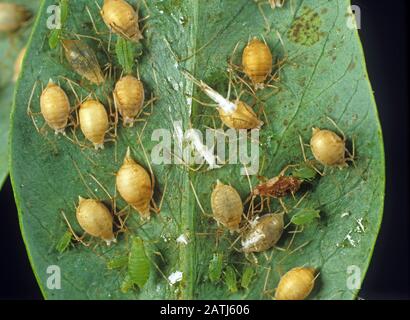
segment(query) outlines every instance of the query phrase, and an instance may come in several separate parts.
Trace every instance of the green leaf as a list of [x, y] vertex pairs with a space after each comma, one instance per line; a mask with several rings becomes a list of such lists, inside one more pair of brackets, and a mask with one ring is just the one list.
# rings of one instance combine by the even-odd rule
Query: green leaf
[[[108, 46], [110, 35], [93, 1], [69, 1], [70, 11], [65, 30], [101, 40], [84, 39], [97, 53], [101, 66], [107, 66], [105, 86], [97, 87], [78, 76], [56, 50], [49, 49], [46, 8], [55, 1], [45, 0], [37, 21], [15, 98], [11, 134], [11, 174], [23, 235], [34, 271], [45, 298], [53, 299], [269, 299], [279, 280], [279, 270], [285, 271], [298, 266], [311, 266], [320, 270], [320, 283], [310, 295], [311, 299], [355, 299], [359, 290], [346, 288], [349, 265], [360, 267], [361, 279], [365, 277], [381, 222], [384, 196], [384, 154], [380, 126], [357, 31], [346, 27], [348, 1], [308, 0], [286, 1], [284, 7], [271, 10], [269, 6], [261, 6], [271, 27], [269, 33], [256, 3], [249, 0], [178, 0], [148, 1], [148, 9], [140, 5], [140, 17], [151, 16], [139, 25], [146, 28], [142, 42], [143, 53], [137, 61], [147, 98], [152, 94], [159, 99], [151, 106], [132, 129], [118, 125], [116, 143], [106, 141], [104, 150], [96, 151], [87, 143], [78, 127], [75, 132], [82, 148], [76, 142], [70, 126], [66, 136], [56, 136], [46, 126], [40, 135], [25, 112], [35, 81], [44, 85], [52, 78], [58, 80], [70, 99], [73, 109], [78, 101], [63, 76], [79, 84], [72, 84], [79, 99], [95, 93], [106, 107], [112, 106], [112, 89], [122, 70], [115, 53], [115, 40]], [[283, 200], [285, 206], [291, 210], [307, 191], [303, 207], [320, 209], [323, 223], [312, 223], [299, 234], [286, 229], [277, 246], [289, 251], [273, 250], [247, 257], [241, 252], [237, 234], [221, 233], [222, 228], [205, 214], [211, 212], [210, 196], [218, 178], [236, 188], [244, 201], [250, 194], [248, 178], [241, 174], [242, 164], [227, 163], [219, 169], [190, 171], [185, 165], [177, 164], [155, 164], [150, 153], [159, 143], [151, 137], [157, 128], [172, 131], [177, 120], [183, 132], [191, 127], [205, 132], [206, 127], [221, 128], [221, 123], [215, 108], [200, 105], [196, 100], [211, 102], [181, 71], [186, 70], [225, 96], [228, 90], [228, 62], [237, 44], [237, 50], [231, 61], [240, 66], [241, 53], [249, 37], [264, 37], [275, 58], [283, 60], [288, 55], [280, 71], [280, 80], [273, 83], [279, 90], [268, 88], [257, 92], [258, 100], [245, 91], [240, 98], [252, 105], [265, 123], [261, 130], [259, 176], [274, 178], [285, 166], [304, 162], [298, 136], [306, 143], [310, 140], [312, 127], [335, 129], [326, 117], [332, 118], [344, 132], [350, 147], [353, 136], [356, 144], [356, 164], [342, 170], [327, 168], [326, 175], [302, 186], [301, 191]], [[59, 235], [60, 211], [64, 211], [75, 232], [81, 237], [82, 231], [76, 221], [75, 206], [79, 195], [102, 200], [109, 205], [114, 198], [117, 212], [125, 222], [124, 232], [119, 232], [117, 243], [107, 247], [103, 241], [86, 237], [89, 247], [79, 245], [60, 256], [49, 249]], [[138, 214], [129, 208], [116, 191], [114, 175], [121, 166], [127, 147], [131, 147], [135, 160], [146, 168], [151, 164], [155, 180], [154, 202], [163, 204], [159, 214], [152, 213], [151, 221], [141, 221]], [[123, 270], [107, 270], [106, 262], [129, 250], [131, 236], [137, 236], [152, 248], [150, 275], [142, 289], [122, 293]], [[255, 274], [248, 290], [230, 294], [226, 287], [209, 281], [209, 262], [216, 250], [223, 253], [227, 264], [237, 269], [254, 268]], [[47, 289], [48, 265], [60, 265], [62, 272], [62, 290]], [[31, 108], [38, 113], [41, 88], [39, 84], [34, 92]], [[280, 203], [272, 198], [269, 209], [265, 206], [263, 214], [283, 209]], [[171, 286], [167, 278], [176, 272], [183, 275], [180, 283]], [[85, 6], [90, 9], [98, 34], [94, 30]], [[187, 243], [176, 242], [182, 233], [187, 236]], [[249, 178], [253, 187], [259, 183], [256, 175]], [[45, 123], [41, 116], [35, 116], [40, 128]], [[304, 148], [309, 161], [314, 158], [308, 148]], [[365, 227], [357, 229], [359, 220]], [[136, 8], [139, 1], [130, 1]], [[279, 32], [285, 48], [277, 37]], [[254, 106], [256, 100], [264, 102]], [[240, 85], [234, 87], [240, 93]]]
[[212, 282], [216, 282], [220, 280], [222, 272], [223, 266], [223, 254], [218, 253], [214, 253], [212, 259], [209, 264], [209, 278]]
[[299, 209], [292, 210], [291, 215], [292, 215], [291, 222], [296, 225], [304, 225], [310, 223], [315, 219], [320, 219], [320, 210], [311, 209], [307, 208], [297, 208]]
[[[12, 100], [15, 84], [13, 80], [15, 62], [19, 54], [27, 42], [31, 29], [32, 24], [25, 26], [16, 32], [9, 35], [0, 32], [0, 66], [1, 70], [0, 75], [0, 190], [9, 171], [8, 158], [8, 147], [9, 121], [12, 104]], [[22, 4], [32, 11], [34, 16], [38, 7], [39, 1], [31, 1], [29, 2], [21, 0], [9, 0], [8, 3]]]
[[132, 240], [132, 244], [128, 260], [128, 274], [131, 280], [134, 284], [138, 285], [139, 289], [143, 287], [147, 281], [149, 277], [151, 265], [145, 251], [143, 240], [137, 237]]

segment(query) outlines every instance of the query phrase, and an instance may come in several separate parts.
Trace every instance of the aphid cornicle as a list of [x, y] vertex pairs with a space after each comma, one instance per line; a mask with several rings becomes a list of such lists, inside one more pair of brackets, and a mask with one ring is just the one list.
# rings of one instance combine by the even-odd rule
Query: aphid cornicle
[[116, 186], [122, 198], [138, 212], [143, 219], [150, 219], [150, 204], [153, 194], [153, 185], [150, 176], [146, 170], [132, 159], [130, 149], [128, 148], [123, 164], [116, 175]]
[[95, 53], [84, 41], [80, 40], [62, 40], [62, 45], [64, 49], [66, 59], [74, 70], [81, 76], [85, 78], [91, 82], [95, 84], [102, 84], [105, 80], [104, 75], [102, 71], [98, 61]]
[[184, 74], [191, 80], [198, 85], [205, 94], [216, 103], [218, 104], [218, 111], [221, 119], [224, 124], [230, 128], [235, 129], [258, 129], [263, 126], [263, 122], [259, 120], [257, 116], [250, 106], [243, 102], [238, 99], [234, 102], [229, 101], [229, 97], [225, 98], [202, 81], [199, 81], [190, 74], [186, 72]]
[[244, 72], [251, 80], [256, 89], [260, 89], [264, 87], [264, 83], [268, 76], [271, 74], [273, 66], [273, 58], [270, 49], [267, 44], [261, 41], [254, 37], [248, 44], [243, 51], [242, 62]]
[[123, 119], [124, 126], [129, 125], [132, 127], [136, 117], [140, 113], [143, 106], [145, 97], [144, 92], [144, 87], [142, 82], [136, 78], [132, 76], [128, 75], [128, 76], [123, 77], [116, 83], [115, 88], [113, 93], [115, 106], [119, 111]]
[[41, 112], [48, 126], [54, 130], [56, 134], [60, 133], [64, 134], [65, 129], [67, 125], [70, 114], [70, 103], [68, 98], [64, 90], [50, 80], [47, 86], [43, 91], [40, 98], [40, 104]]
[[30, 11], [21, 5], [10, 3], [0, 3], [0, 32], [11, 32], [15, 31], [21, 27], [26, 21], [30, 19], [31, 15]]
[[275, 297], [276, 300], [303, 300], [308, 297], [312, 290], [314, 286], [315, 280], [315, 269], [311, 268], [301, 267], [297, 267], [299, 268], [294, 268], [289, 271], [283, 276], [281, 277], [280, 281], [276, 290]]
[[101, 202], [96, 200], [90, 199], [85, 199], [79, 196], [79, 204], [76, 212], [76, 216], [79, 224], [84, 230], [84, 231], [92, 236], [100, 238], [105, 241], [109, 245], [116, 240], [113, 231], [113, 218], [110, 212], [106, 206]]
[[79, 116], [80, 126], [83, 133], [86, 138], [93, 143], [96, 150], [104, 148], [105, 135], [109, 128], [109, 124], [108, 115], [106, 110], [104, 106], [99, 102], [95, 100], [88, 100], [81, 104], [79, 111]]
[[213, 213], [214, 219], [230, 230], [233, 231], [237, 231], [239, 228], [243, 213], [243, 204], [241, 199], [237, 191], [232, 187], [228, 185], [225, 185], [218, 180], [216, 185], [212, 193], [211, 198], [211, 205]]
[[15, 62], [14, 67], [13, 82], [15, 82], [17, 81], [20, 74], [22, 68], [22, 64], [26, 53], [26, 47], [24, 47], [20, 52], [17, 57]]
[[311, 150], [316, 160], [322, 164], [326, 166], [336, 166], [342, 168], [347, 166], [346, 159], [346, 147], [345, 140], [340, 137], [332, 131], [328, 130], [323, 130], [316, 128], [312, 128], [312, 137], [310, 141]]
[[278, 214], [267, 214], [261, 217], [256, 218], [255, 220], [251, 222], [249, 230], [244, 232], [241, 242], [242, 246], [242, 251], [246, 253], [266, 251], [276, 245], [283, 233], [284, 225], [283, 213]]
[[130, 4], [123, 0], [104, 0], [104, 4], [102, 9], [101, 14], [106, 25], [115, 33], [129, 40], [137, 43], [139, 40], [144, 39], [138, 24], [139, 20], [138, 14]]

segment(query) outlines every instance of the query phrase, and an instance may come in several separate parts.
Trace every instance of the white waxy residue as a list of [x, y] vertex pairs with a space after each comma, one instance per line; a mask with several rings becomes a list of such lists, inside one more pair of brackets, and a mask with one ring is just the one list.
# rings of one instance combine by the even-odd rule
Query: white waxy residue
[[177, 271], [173, 273], [168, 277], [168, 280], [171, 286], [182, 280], [183, 276], [183, 272], [179, 271]]
[[245, 249], [251, 248], [252, 247], [260, 241], [265, 238], [265, 234], [263, 233], [259, 230], [256, 230], [250, 234], [245, 240], [241, 241], [242, 247]]
[[181, 234], [176, 240], [176, 242], [183, 245], [187, 245], [188, 243], [188, 239], [186, 235], [185, 234]]
[[226, 113], [233, 113], [236, 111], [237, 107], [234, 103], [228, 100], [221, 95], [217, 92], [201, 81], [201, 86], [208, 97], [218, 104], [219, 108], [220, 108]]
[[208, 170], [216, 169], [221, 167], [217, 164], [217, 157], [214, 153], [213, 147], [212, 149], [208, 149], [206, 145], [203, 144], [198, 132], [193, 130], [194, 131], [189, 131], [186, 136], [187, 140], [191, 141], [195, 149], [204, 159], [208, 165], [209, 166]]

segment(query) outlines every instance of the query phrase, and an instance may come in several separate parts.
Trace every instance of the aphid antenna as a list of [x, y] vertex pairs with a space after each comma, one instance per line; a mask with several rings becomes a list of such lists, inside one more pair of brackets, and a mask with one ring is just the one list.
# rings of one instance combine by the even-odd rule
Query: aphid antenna
[[259, 11], [262, 16], [263, 20], [264, 20], [265, 24], [266, 33], [269, 33], [271, 28], [270, 29], [270, 24], [268, 19], [266, 15], [262, 6], [269, 3], [270, 2], [266, 1], [255, 0], [253, 1], [257, 4], [258, 8]]
[[[97, 35], [103, 34], [99, 32], [97, 28], [91, 13], [89, 8], [87, 4], [86, 7], [85, 7], [92, 24], [94, 31]], [[97, 2], [96, 4], [98, 5]]]
[[32, 90], [30, 94], [29, 100], [27, 106], [27, 115], [30, 116], [34, 126], [35, 126], [37, 132], [40, 133], [40, 130], [35, 120], [34, 116], [37, 115], [41, 114], [41, 112], [39, 113], [33, 113], [31, 107], [32, 102], [39, 80], [36, 80], [33, 86]]
[[346, 138], [345, 134], [333, 119], [328, 116], [327, 117], [326, 116], [327, 120], [331, 122], [333, 126], [337, 129], [342, 136], [344, 142], [345, 140], [346, 142]]
[[74, 159], [72, 159], [73, 164], [79, 175], [81, 180], [89, 193], [94, 199], [98, 199], [98, 198], [94, 192], [91, 189], [88, 185], [82, 173], [81, 172], [80, 167], [79, 169], [78, 165]]
[[311, 241], [306, 241], [306, 242], [302, 244], [296, 248], [289, 252], [282, 258], [277, 263], [279, 266], [284, 261], [290, 256], [303, 248], [308, 245]]
[[82, 236], [81, 237], [76, 234], [71, 225], [64, 212], [65, 211], [61, 211], [61, 213], [67, 225], [67, 226], [72, 234], [76, 241], [87, 247], [88, 247], [92, 244], [91, 243], [87, 243], [83, 241], [83, 239], [85, 236], [85, 234]]
[[192, 189], [194, 196], [198, 205], [200, 209], [202, 214], [206, 217], [209, 218], [213, 218], [213, 215], [209, 214], [206, 213], [200, 201], [194, 186], [192, 182], [193, 181], [190, 181], [190, 185]]

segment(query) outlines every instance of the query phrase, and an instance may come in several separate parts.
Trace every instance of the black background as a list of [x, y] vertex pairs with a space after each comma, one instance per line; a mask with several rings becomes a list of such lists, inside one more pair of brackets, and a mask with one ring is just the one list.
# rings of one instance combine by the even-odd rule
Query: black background
[[[373, 258], [360, 294], [362, 299], [409, 299], [409, 211], [408, 186], [409, 182], [408, 135], [408, 81], [407, 12], [407, 1], [364, 0], [358, 1], [353, 2], [361, 7], [362, 22], [361, 37], [364, 46], [369, 74], [376, 98], [384, 133], [387, 165], [387, 177], [385, 210], [382, 227]], [[41, 295], [30, 267], [20, 232], [10, 182], [7, 181], [0, 194], [0, 299], [42, 299]]]

